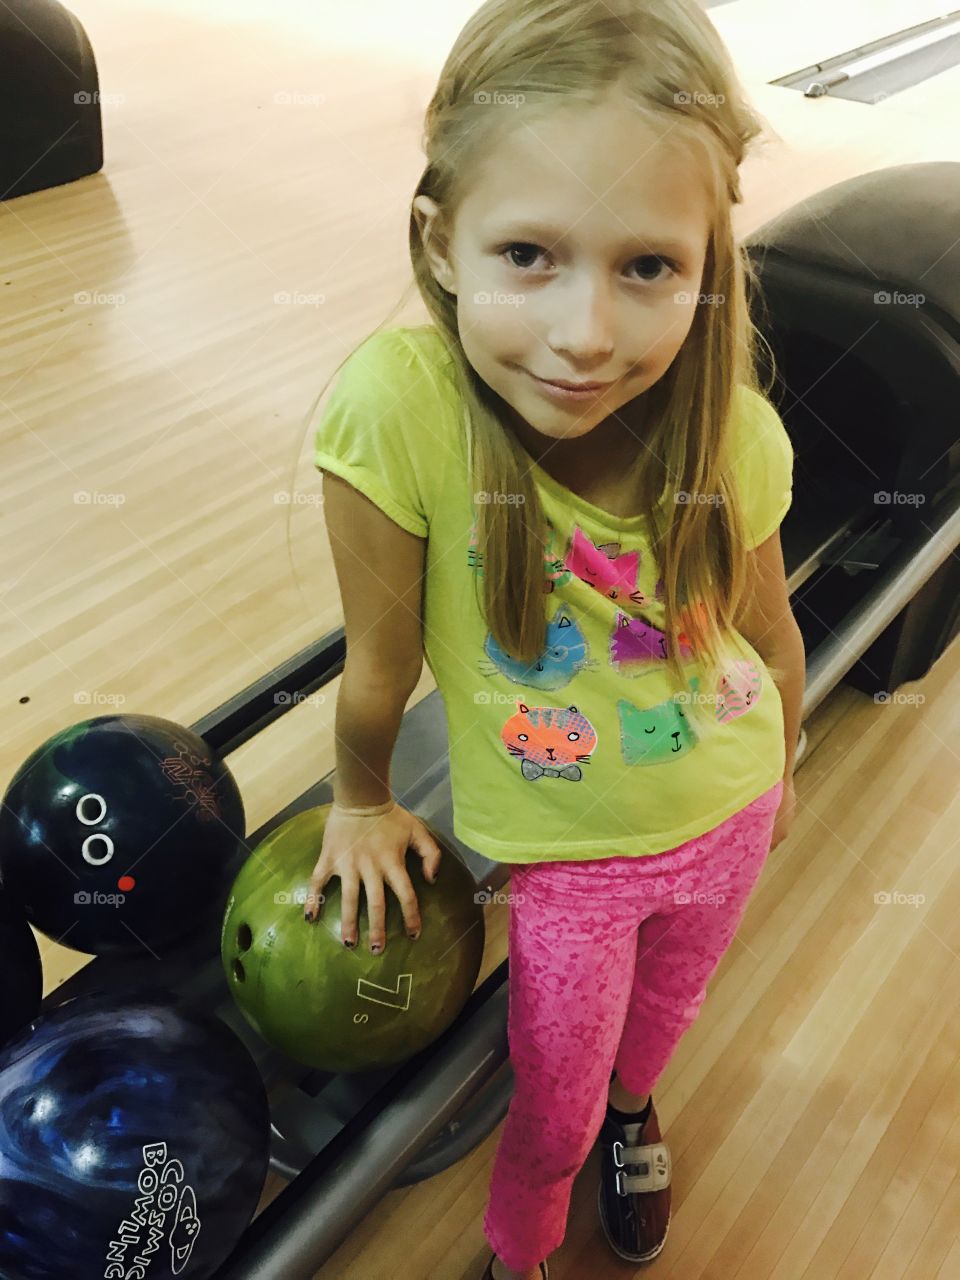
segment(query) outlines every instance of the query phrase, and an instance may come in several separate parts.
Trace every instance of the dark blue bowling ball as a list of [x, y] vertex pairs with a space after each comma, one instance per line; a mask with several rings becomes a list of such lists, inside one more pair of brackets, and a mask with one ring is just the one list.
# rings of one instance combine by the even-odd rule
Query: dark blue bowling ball
[[228, 767], [198, 735], [172, 721], [152, 716], [128, 714], [97, 717], [76, 724], [52, 736], [25, 760], [9, 784], [0, 809], [0, 880], [38, 930], [67, 947], [92, 954], [164, 954], [207, 927], [215, 941], [229, 888], [231, 860], [246, 832], [240, 791]]
[[41, 959], [36, 940], [19, 905], [11, 901], [8, 894], [0, 892], [0, 1045], [14, 1033], [37, 1016], [41, 1005], [43, 980]]
[[44, 1014], [0, 1051], [0, 1275], [9, 1280], [200, 1280], [211, 1275], [229, 1255], [257, 1209], [269, 1164], [270, 1116], [264, 1085], [246, 1047], [223, 1022], [178, 1009], [170, 992], [136, 992], [82, 995]]

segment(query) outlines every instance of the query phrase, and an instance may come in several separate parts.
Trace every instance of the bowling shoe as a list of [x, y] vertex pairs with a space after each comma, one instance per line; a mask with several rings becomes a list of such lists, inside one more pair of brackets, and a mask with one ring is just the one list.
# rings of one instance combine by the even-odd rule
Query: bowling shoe
[[[492, 1253], [482, 1277], [481, 1280], [493, 1280], [492, 1271], [493, 1263], [495, 1255]], [[545, 1260], [540, 1263], [540, 1267], [543, 1280], [549, 1280], [549, 1276], [547, 1263]]]
[[632, 1262], [648, 1262], [655, 1258], [664, 1246], [669, 1225], [671, 1208], [671, 1160], [668, 1148], [662, 1141], [656, 1110], [651, 1097], [648, 1117], [643, 1123], [622, 1123], [612, 1116], [609, 1107], [597, 1140], [602, 1154], [598, 1194], [598, 1208], [603, 1233], [609, 1245], [619, 1257]]

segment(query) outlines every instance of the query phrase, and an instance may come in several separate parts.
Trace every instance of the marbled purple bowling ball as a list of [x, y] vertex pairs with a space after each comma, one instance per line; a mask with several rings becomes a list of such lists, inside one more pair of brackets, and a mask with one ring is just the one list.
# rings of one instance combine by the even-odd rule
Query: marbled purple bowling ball
[[0, 1275], [6, 1280], [120, 1280], [134, 1275], [149, 1280], [204, 1280], [227, 1258], [255, 1213], [269, 1166], [270, 1114], [263, 1083], [247, 1048], [224, 1023], [179, 1009], [171, 992], [143, 991], [81, 995], [42, 1015], [0, 1051]]
[[198, 734], [172, 721], [153, 716], [132, 714], [95, 717], [61, 730], [36, 749], [17, 770], [6, 791], [0, 811], [0, 880], [38, 930], [65, 946], [91, 954], [164, 954], [208, 928], [215, 945], [229, 884], [231, 859], [245, 835], [245, 816], [239, 789], [228, 767]]

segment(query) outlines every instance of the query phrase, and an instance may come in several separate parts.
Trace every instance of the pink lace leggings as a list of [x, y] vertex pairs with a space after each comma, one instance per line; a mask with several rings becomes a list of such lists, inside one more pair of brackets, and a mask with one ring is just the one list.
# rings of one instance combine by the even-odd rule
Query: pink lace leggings
[[508, 1040], [515, 1087], [494, 1162], [483, 1230], [492, 1248], [512, 1270], [533, 1268], [563, 1242], [573, 1181], [589, 1155], [603, 1122], [613, 1066], [627, 1091], [642, 1095], [651, 1091], [704, 1000], [707, 984], [732, 940], [768, 854], [783, 789], [782, 781], [711, 831], [657, 855], [514, 865], [511, 884]]

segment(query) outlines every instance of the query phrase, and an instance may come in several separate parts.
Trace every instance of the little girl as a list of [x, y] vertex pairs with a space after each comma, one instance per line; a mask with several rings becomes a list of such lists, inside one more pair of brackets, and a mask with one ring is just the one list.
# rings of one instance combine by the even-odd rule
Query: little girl
[[338, 701], [336, 795], [312, 887], [341, 876], [343, 942], [356, 945], [359, 879], [366, 885], [371, 949], [383, 949], [384, 881], [398, 894], [411, 933], [420, 921], [404, 858], [412, 845], [433, 877], [441, 855], [420, 821], [392, 801], [387, 773], [400, 717], [426, 658], [444, 698], [457, 838], [512, 869], [508, 1033], [515, 1088], [494, 1164], [484, 1230], [493, 1251], [485, 1279], [547, 1277], [547, 1255], [563, 1241], [573, 1180], [600, 1139], [599, 1219], [607, 1242], [622, 1259], [644, 1263], [662, 1250], [669, 1222], [671, 1165], [650, 1093], [698, 1011], [771, 849], [786, 833], [794, 812], [793, 769], [804, 682], [803, 642], [789, 606], [778, 528], [790, 505], [793, 455], [783, 424], [759, 386], [747, 286], [755, 281], [730, 224], [746, 147], [761, 131], [712, 24], [693, 0], [488, 0], [464, 27], [445, 65], [425, 119], [426, 166], [411, 204], [410, 239], [414, 276], [432, 323], [374, 333], [347, 359], [316, 429], [315, 465], [339, 482], [325, 487], [327, 524], [344, 604], [349, 654]]

